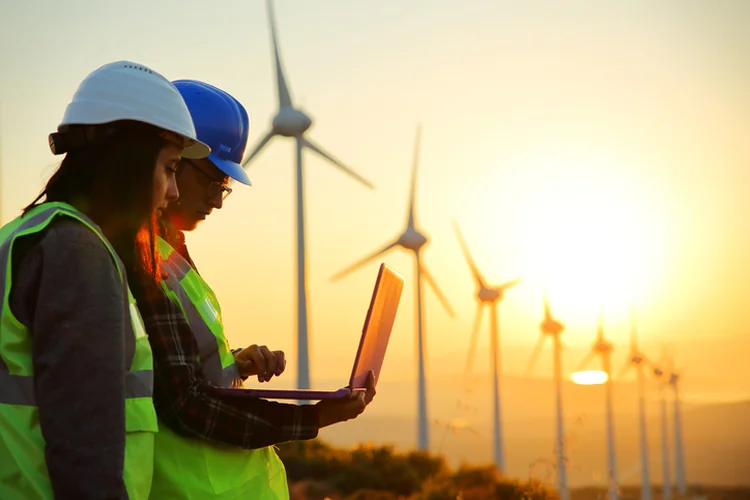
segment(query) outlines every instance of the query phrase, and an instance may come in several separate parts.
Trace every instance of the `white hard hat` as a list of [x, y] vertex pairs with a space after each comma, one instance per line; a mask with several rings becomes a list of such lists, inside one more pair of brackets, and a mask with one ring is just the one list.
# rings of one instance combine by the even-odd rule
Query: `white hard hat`
[[204, 158], [211, 152], [210, 147], [198, 140], [195, 128], [188, 108], [177, 88], [167, 79], [155, 71], [143, 65], [127, 61], [118, 61], [100, 67], [92, 72], [81, 82], [65, 112], [62, 122], [58, 125], [58, 130], [62, 132], [72, 125], [97, 125], [122, 120], [130, 120], [147, 123], [178, 135], [185, 139], [185, 146], [182, 152], [183, 158], [196, 159]]

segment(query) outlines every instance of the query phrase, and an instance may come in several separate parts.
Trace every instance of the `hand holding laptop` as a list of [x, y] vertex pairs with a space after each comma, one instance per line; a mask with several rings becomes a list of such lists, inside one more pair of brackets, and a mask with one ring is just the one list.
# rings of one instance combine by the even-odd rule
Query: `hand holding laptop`
[[375, 379], [373, 371], [368, 372], [366, 391], [358, 390], [352, 391], [349, 395], [342, 398], [334, 399], [324, 399], [317, 403], [318, 413], [318, 427], [322, 428], [340, 422], [346, 421], [355, 418], [363, 412], [373, 399], [376, 393], [375, 386]]

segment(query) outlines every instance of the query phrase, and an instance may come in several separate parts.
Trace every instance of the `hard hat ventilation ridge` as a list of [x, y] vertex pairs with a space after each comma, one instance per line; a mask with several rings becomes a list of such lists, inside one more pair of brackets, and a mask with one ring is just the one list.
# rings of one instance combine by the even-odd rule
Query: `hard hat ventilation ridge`
[[134, 69], [146, 72], [150, 74], [153, 74], [154, 72], [148, 68], [147, 68], [143, 66], [139, 66], [130, 64], [126, 64], [122, 66], [125, 68]]

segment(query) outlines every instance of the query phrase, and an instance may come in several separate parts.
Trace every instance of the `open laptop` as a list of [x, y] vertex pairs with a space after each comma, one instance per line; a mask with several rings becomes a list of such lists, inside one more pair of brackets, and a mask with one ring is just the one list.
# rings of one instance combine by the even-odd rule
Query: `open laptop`
[[403, 277], [381, 262], [362, 333], [349, 380], [349, 384], [345, 387], [335, 390], [283, 389], [239, 388], [221, 388], [219, 392], [244, 397], [253, 397], [271, 399], [315, 400], [348, 397], [352, 392], [365, 390], [368, 372], [372, 369], [377, 383], [396, 315], [404, 283]]

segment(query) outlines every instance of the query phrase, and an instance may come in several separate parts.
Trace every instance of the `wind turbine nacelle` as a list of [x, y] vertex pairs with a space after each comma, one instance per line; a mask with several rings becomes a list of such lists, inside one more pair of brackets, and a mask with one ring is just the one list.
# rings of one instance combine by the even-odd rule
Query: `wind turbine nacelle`
[[635, 364], [639, 364], [643, 362], [644, 360], [645, 359], [641, 356], [636, 354], [637, 355], [633, 355], [631, 359], [631, 362]]
[[499, 300], [503, 294], [500, 290], [487, 288], [481, 288], [477, 295], [480, 301], [487, 302], [493, 302]]
[[416, 251], [422, 248], [427, 242], [427, 238], [415, 230], [409, 228], [399, 239], [399, 244], [403, 247], [413, 251]]
[[654, 368], [653, 371], [654, 375], [658, 377], [660, 377], [664, 375], [664, 371], [662, 369], [658, 368]]
[[543, 321], [540, 325], [540, 328], [543, 333], [551, 335], [558, 335], [562, 332], [564, 328], [563, 324], [553, 319]]
[[675, 374], [670, 374], [669, 384], [675, 385], [677, 383], [679, 379], [679, 375]]
[[613, 344], [610, 343], [604, 340], [599, 340], [598, 342], [594, 344], [594, 349], [599, 352], [604, 353], [611, 352], [613, 349]]
[[311, 118], [301, 111], [290, 107], [286, 107], [279, 110], [278, 114], [274, 118], [272, 123], [274, 131], [280, 135], [287, 137], [294, 137], [302, 134], [309, 129], [312, 124]]

